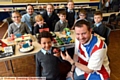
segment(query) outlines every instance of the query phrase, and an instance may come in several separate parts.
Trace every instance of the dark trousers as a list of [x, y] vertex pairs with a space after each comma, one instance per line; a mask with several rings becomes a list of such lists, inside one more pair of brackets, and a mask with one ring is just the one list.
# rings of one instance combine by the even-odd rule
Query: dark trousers
[[32, 31], [29, 32], [33, 35], [34, 35], [34, 25], [32, 28]]

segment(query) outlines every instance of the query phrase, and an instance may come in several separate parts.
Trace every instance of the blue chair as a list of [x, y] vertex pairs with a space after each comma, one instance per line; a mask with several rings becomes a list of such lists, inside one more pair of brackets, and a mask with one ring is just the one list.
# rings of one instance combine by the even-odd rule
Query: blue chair
[[115, 29], [116, 23], [116, 14], [111, 14], [108, 18], [108, 20], [106, 24], [106, 25], [112, 29]]
[[23, 15], [27, 13], [26, 11], [21, 11], [20, 14]]
[[109, 44], [109, 37], [111, 30], [110, 28], [106, 26], [106, 33], [105, 42], [108, 46]]

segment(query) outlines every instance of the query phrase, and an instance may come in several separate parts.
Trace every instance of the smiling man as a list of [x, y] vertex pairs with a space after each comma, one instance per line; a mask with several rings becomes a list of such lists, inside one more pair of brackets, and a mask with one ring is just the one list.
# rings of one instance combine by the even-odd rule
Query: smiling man
[[103, 41], [97, 37], [91, 34], [92, 31], [90, 27], [90, 23], [84, 20], [80, 20], [76, 22], [74, 26], [75, 26], [76, 41], [75, 42], [75, 50], [74, 59], [73, 59], [69, 56], [67, 52], [66, 51], [66, 55], [62, 54], [61, 53], [61, 57], [65, 60], [69, 61], [70, 62], [72, 66], [71, 70], [68, 74], [67, 76], [67, 80], [74, 80], [72, 79], [77, 80], [109, 80], [110, 76], [110, 72], [108, 59], [106, 54], [107, 50], [107, 47], [104, 41]]

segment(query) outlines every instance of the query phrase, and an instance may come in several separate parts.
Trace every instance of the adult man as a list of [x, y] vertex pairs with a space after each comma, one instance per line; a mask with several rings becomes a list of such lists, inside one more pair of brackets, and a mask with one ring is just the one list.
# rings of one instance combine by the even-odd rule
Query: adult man
[[[106, 54], [107, 50], [107, 48], [106, 44], [102, 40], [95, 36], [91, 34], [92, 30], [91, 30], [89, 22], [88, 22], [84, 20], [80, 20], [76, 22], [74, 26], [75, 26], [76, 41], [75, 42], [75, 50], [74, 59], [70, 58], [70, 57], [66, 51], [66, 55], [62, 54], [61, 53], [61, 57], [65, 60], [69, 61], [70, 62], [72, 66], [71, 70], [68, 74], [67, 77], [70, 77], [66, 80], [70, 80], [72, 79], [77, 80], [109, 80], [110, 70], [108, 65], [109, 65], [108, 59]], [[74, 79], [73, 76], [73, 71], [74, 73]], [[71, 77], [71, 79], [69, 78]]]

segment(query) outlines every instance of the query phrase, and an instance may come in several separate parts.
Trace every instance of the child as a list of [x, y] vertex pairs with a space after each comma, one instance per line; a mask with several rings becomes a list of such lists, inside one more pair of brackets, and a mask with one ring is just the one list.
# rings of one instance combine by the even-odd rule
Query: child
[[68, 23], [66, 19], [66, 13], [63, 11], [62, 10], [59, 14], [59, 16], [60, 20], [56, 23], [55, 28], [54, 32], [55, 30], [55, 32], [60, 31], [62, 32], [64, 28], [67, 28], [68, 27]]
[[[74, 23], [75, 23], [80, 20], [83, 19], [85, 19], [87, 22], [86, 16], [87, 14], [85, 10], [83, 9], [81, 9], [78, 15], [79, 15], [78, 18]], [[71, 28], [74, 29], [74, 26]]]
[[93, 26], [92, 25], [93, 33], [95, 33], [105, 38], [106, 38], [106, 27], [102, 22], [103, 17], [102, 16], [102, 12], [98, 11], [97, 10], [94, 14], [94, 22], [95, 22]]
[[57, 57], [60, 56], [60, 53], [53, 54], [52, 45], [52, 36], [49, 32], [45, 31], [43, 31], [43, 33], [42, 31], [38, 37], [38, 41], [42, 48], [36, 55], [36, 76], [38, 77], [42, 77], [40, 76], [45, 77], [46, 77], [46, 80], [59, 80], [59, 70], [58, 66], [59, 68], [58, 63], [59, 61]]
[[35, 22], [34, 17], [37, 15], [34, 11], [34, 7], [30, 4], [29, 3], [26, 7], [26, 9], [27, 13], [22, 16], [22, 20], [21, 21], [26, 23], [28, 26], [32, 34], [34, 34], [33, 31], [34, 31], [34, 27], [33, 27]]
[[48, 28], [47, 24], [43, 22], [45, 21], [44, 20], [42, 16], [40, 15], [36, 15], [35, 18], [36, 24], [37, 24], [34, 28], [34, 33], [35, 35], [40, 32], [40, 29], [47, 28]]
[[55, 25], [56, 23], [59, 19], [57, 15], [54, 11], [54, 6], [51, 4], [47, 4], [46, 6], [46, 10], [42, 15], [50, 30], [50, 31], [54, 31]]
[[76, 14], [74, 8], [74, 2], [71, 1], [67, 3], [66, 18], [68, 21], [69, 27], [72, 28], [76, 17]]
[[83, 9], [81, 9], [79, 13], [79, 17], [76, 21], [83, 19], [87, 20], [86, 17], [87, 14], [85, 10]]
[[10, 37], [11, 34], [17, 35], [15, 34], [20, 34], [24, 35], [25, 33], [29, 33], [30, 35], [30, 31], [28, 27], [25, 23], [21, 22], [21, 14], [20, 13], [15, 11], [15, 12], [12, 13], [12, 17], [13, 23], [10, 24], [8, 28], [8, 36]]

